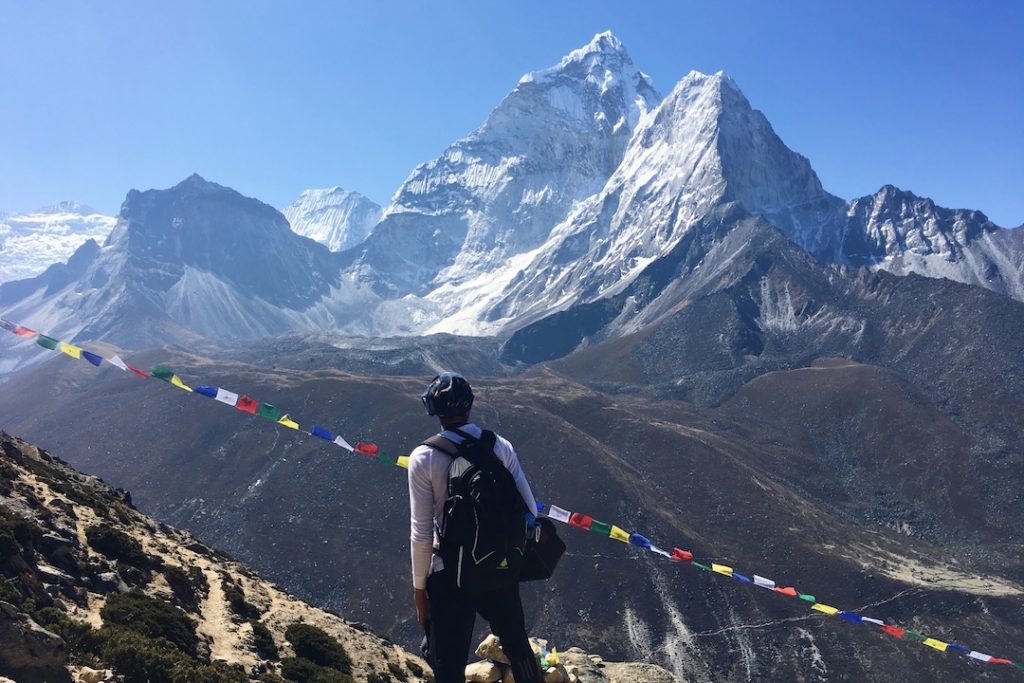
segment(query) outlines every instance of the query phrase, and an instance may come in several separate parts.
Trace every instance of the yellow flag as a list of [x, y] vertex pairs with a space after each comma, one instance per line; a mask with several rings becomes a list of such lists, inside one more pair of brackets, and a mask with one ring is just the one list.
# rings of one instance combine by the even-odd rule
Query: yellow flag
[[398, 457], [396, 465], [404, 469], [408, 469], [409, 465], [409, 456], [402, 455]]
[[728, 576], [732, 576], [733, 572], [733, 568], [728, 566], [712, 563], [712, 571], [718, 573]]
[[292, 429], [297, 430], [299, 429], [299, 425], [295, 421], [291, 420], [287, 414], [278, 419], [278, 424], [279, 424]]
[[935, 639], [927, 638], [922, 642], [926, 645], [940, 651], [946, 651], [948, 647], [948, 643], [943, 642]]
[[177, 375], [173, 375], [170, 379], [170, 383], [174, 386], [189, 392], [193, 392], [193, 389], [184, 384]]
[[611, 538], [625, 543], [629, 543], [630, 534], [618, 526], [612, 525], [611, 530], [609, 536]]
[[834, 607], [823, 604], [817, 603], [812, 605], [812, 609], [823, 613], [829, 615], [834, 615], [841, 611]]
[[78, 347], [63, 342], [59, 342], [59, 350], [68, 355], [76, 359], [80, 359], [82, 349]]

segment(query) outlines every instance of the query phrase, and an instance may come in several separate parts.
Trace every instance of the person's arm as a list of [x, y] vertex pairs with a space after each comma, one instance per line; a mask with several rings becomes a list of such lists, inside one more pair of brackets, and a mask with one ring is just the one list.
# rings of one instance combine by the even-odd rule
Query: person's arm
[[426, 579], [430, 570], [433, 551], [433, 527], [434, 497], [430, 474], [430, 465], [427, 447], [419, 447], [410, 456], [408, 473], [410, 508], [410, 546], [414, 601], [419, 624], [425, 631], [429, 617], [429, 605], [426, 594]]
[[496, 442], [496, 452], [502, 460], [509, 471], [513, 476], [518, 490], [530, 514], [534, 516], [538, 514], [536, 502], [530, 486], [513, 447], [510, 442], [499, 435]]

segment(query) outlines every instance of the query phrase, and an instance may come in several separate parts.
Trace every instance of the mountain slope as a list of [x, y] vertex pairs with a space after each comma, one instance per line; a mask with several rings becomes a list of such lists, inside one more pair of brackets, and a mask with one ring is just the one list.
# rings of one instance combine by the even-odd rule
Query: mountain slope
[[104, 242], [116, 223], [116, 218], [104, 215], [85, 205], [69, 201], [41, 209], [32, 213], [16, 215], [0, 214], [0, 283], [31, 278], [41, 274], [49, 266], [66, 261], [86, 241]]
[[357, 245], [364, 240], [379, 221], [383, 211], [380, 206], [358, 193], [344, 190], [336, 186], [331, 188], [305, 190], [294, 202], [282, 211], [294, 232], [319, 242], [334, 252], [343, 251]]

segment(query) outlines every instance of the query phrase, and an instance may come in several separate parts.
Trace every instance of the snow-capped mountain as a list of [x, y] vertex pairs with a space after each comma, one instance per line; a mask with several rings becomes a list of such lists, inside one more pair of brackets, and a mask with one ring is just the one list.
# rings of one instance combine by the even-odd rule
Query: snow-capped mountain
[[546, 242], [553, 227], [565, 218], [574, 205], [598, 191], [618, 166], [636, 124], [660, 99], [649, 78], [637, 69], [620, 41], [610, 33], [602, 33], [582, 48], [572, 51], [554, 67], [526, 74], [476, 131], [453, 144], [437, 158], [417, 167], [396, 193], [351, 271], [375, 284], [375, 290], [389, 296], [424, 295], [442, 283], [457, 284], [488, 273]]
[[853, 200], [847, 210], [849, 224], [842, 256], [845, 263], [885, 270], [899, 275], [916, 274], [947, 279], [983, 287], [1024, 301], [1024, 229], [1007, 230], [998, 227], [979, 211], [938, 207], [932, 200], [886, 185], [873, 195]]
[[336, 186], [330, 188], [305, 190], [294, 202], [282, 211], [294, 232], [319, 242], [335, 252], [343, 251], [359, 244], [368, 236], [381, 217], [383, 210], [379, 205], [359, 193], [345, 190]]
[[143, 346], [192, 340], [198, 335], [225, 340], [265, 336], [314, 325], [304, 313], [336, 286], [340, 265], [327, 248], [292, 232], [282, 214], [267, 205], [194, 175], [168, 190], [129, 191], [112, 234], [101, 249], [93, 242], [86, 242], [66, 265], [55, 266], [35, 278], [0, 285], [0, 305], [8, 316], [70, 340], [80, 336], [131, 346]]
[[104, 215], [89, 206], [72, 201], [67, 201], [26, 214], [0, 214], [0, 283], [32, 277], [40, 274], [50, 265], [64, 262], [89, 238], [101, 243], [109, 236], [117, 218]]

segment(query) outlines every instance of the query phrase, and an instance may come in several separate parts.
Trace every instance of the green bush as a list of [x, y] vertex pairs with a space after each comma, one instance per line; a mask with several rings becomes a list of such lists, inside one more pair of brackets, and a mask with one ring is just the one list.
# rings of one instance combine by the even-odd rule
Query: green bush
[[194, 613], [199, 611], [199, 604], [197, 592], [189, 574], [179, 567], [170, 565], [164, 565], [162, 571], [174, 596], [176, 603], [182, 608]]
[[322, 630], [314, 626], [300, 623], [293, 623], [286, 629], [285, 638], [293, 647], [297, 657], [307, 659], [318, 665], [335, 669], [346, 674], [351, 673], [351, 659], [341, 644]]
[[252, 626], [254, 639], [254, 646], [257, 653], [261, 658], [274, 661], [278, 660], [279, 656], [279, 652], [275, 642], [271, 633], [267, 626], [260, 622], [255, 620], [250, 620], [250, 625]]
[[418, 677], [422, 677], [424, 673], [423, 668], [416, 662], [412, 660], [408, 660], [406, 664], [409, 670], [414, 676]]
[[404, 669], [398, 664], [394, 662], [389, 661], [387, 664], [389, 670], [394, 677], [403, 682], [408, 680], [408, 675]]
[[191, 663], [181, 660], [172, 671], [172, 680], [176, 683], [249, 683], [249, 679], [244, 670], [237, 665], [230, 665], [223, 662], [215, 662], [211, 664]]
[[390, 675], [376, 672], [373, 672], [368, 675], [367, 679], [367, 683], [394, 683], [394, 682]]
[[335, 669], [321, 666], [303, 657], [289, 657], [281, 660], [283, 676], [288, 680], [297, 683], [353, 683], [352, 677]]
[[243, 620], [251, 620], [258, 619], [260, 615], [260, 610], [254, 605], [246, 600], [244, 589], [232, 580], [226, 574], [222, 578], [222, 588], [225, 594], [225, 598], [234, 613]]
[[163, 638], [184, 652], [194, 656], [198, 642], [195, 625], [187, 614], [167, 602], [150, 597], [139, 591], [134, 590], [128, 593], [110, 595], [101, 611], [101, 615], [105, 624], [122, 626], [149, 638]]
[[86, 622], [73, 619], [60, 609], [53, 607], [46, 607], [37, 611], [33, 616], [38, 623], [64, 640], [71, 655], [80, 659], [98, 654], [101, 644], [98, 633]]
[[165, 639], [148, 638], [137, 631], [121, 627], [112, 627], [106, 626], [100, 631], [103, 642], [101, 653], [103, 661], [114, 669], [116, 673], [124, 677], [125, 683], [176, 683], [174, 674], [176, 667], [179, 671], [189, 665], [181, 651]]
[[111, 559], [143, 569], [150, 569], [159, 568], [162, 563], [158, 558], [151, 557], [144, 552], [139, 541], [108, 525], [102, 524], [87, 528], [86, 535], [89, 546]]

